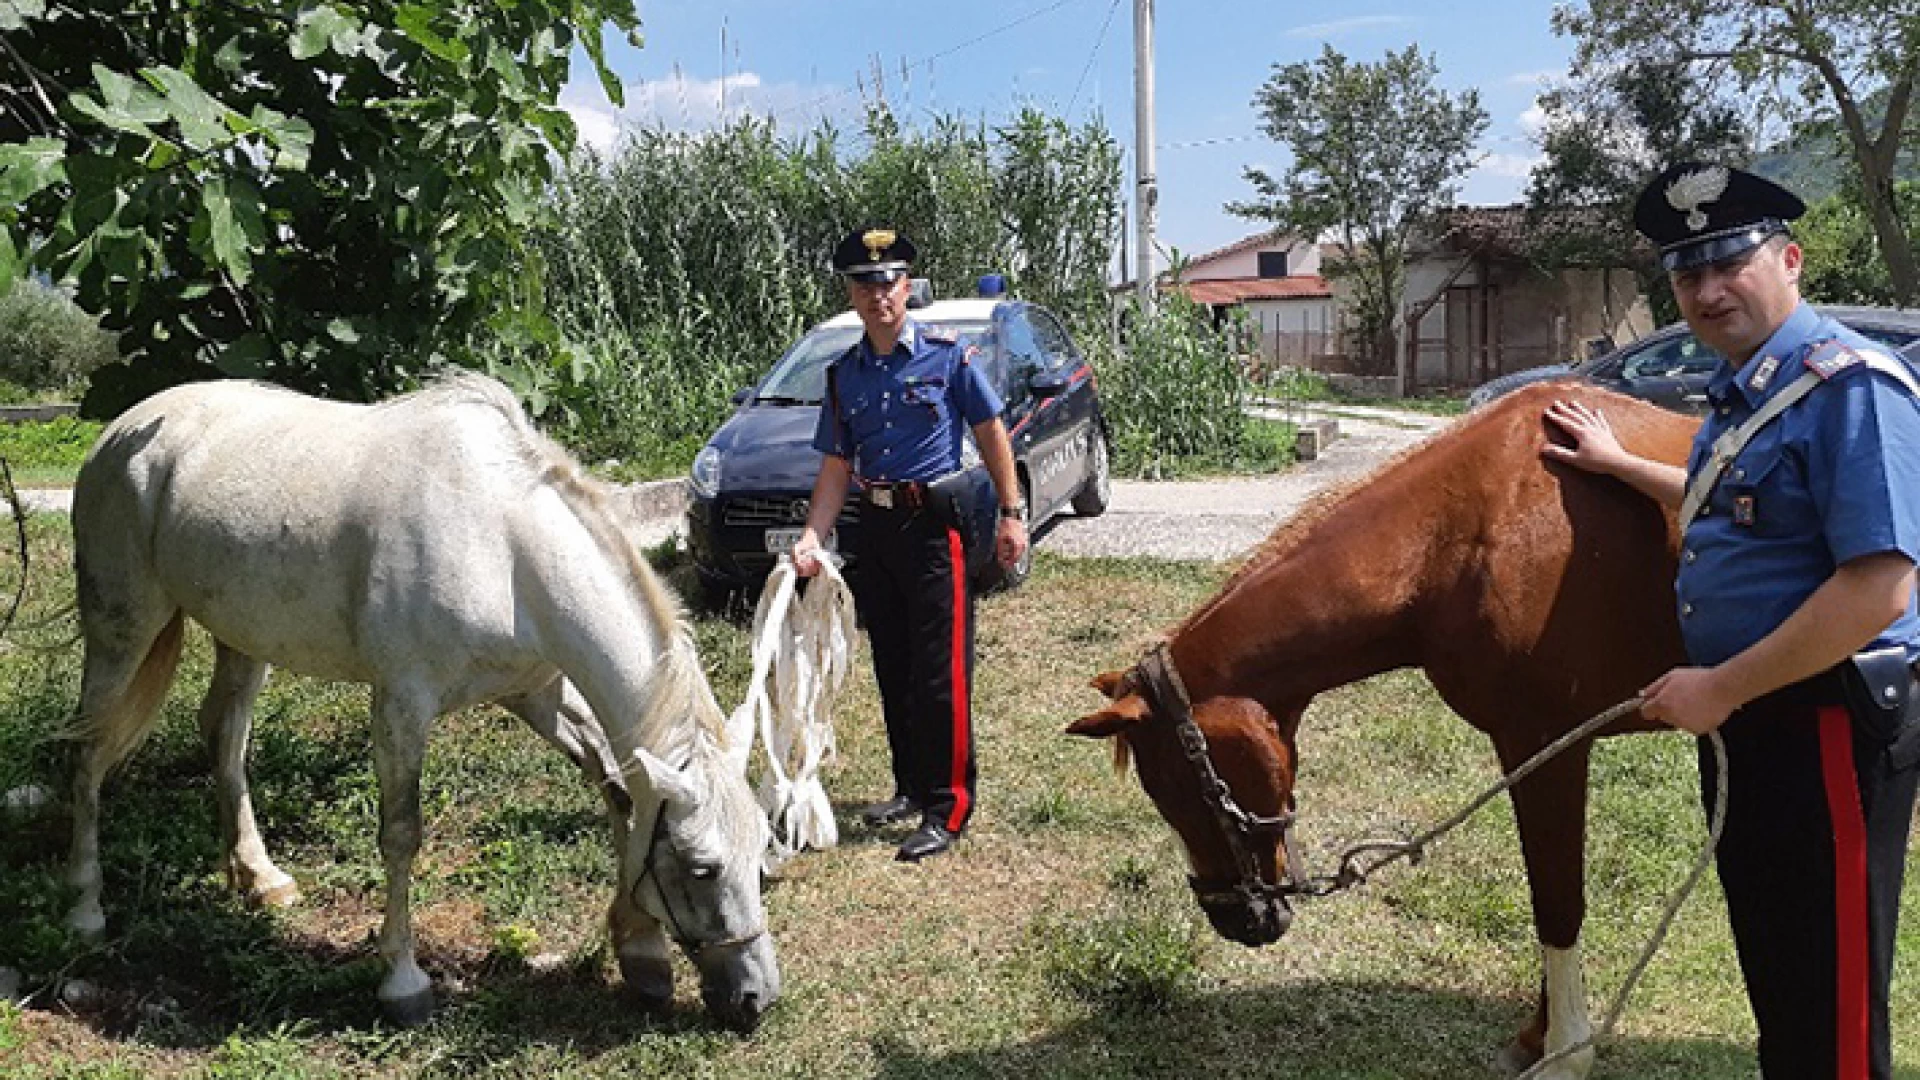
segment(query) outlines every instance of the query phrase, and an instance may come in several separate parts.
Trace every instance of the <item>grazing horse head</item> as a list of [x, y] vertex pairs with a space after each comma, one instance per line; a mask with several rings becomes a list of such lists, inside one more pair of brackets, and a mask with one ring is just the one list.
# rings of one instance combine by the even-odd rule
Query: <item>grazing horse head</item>
[[1079, 736], [1115, 739], [1115, 762], [1122, 769], [1131, 755], [1143, 788], [1182, 842], [1190, 869], [1189, 880], [1197, 901], [1218, 934], [1247, 946], [1269, 945], [1288, 931], [1293, 915], [1287, 897], [1300, 891], [1303, 874], [1290, 844], [1296, 757], [1293, 736], [1300, 712], [1276, 719], [1262, 704], [1248, 697], [1218, 696], [1190, 701], [1164, 645], [1131, 671], [1102, 673], [1092, 684], [1110, 699], [1108, 707], [1075, 721], [1066, 731]]
[[[724, 718], [701, 673], [690, 642], [681, 638], [662, 661], [649, 688], [646, 728], [690, 736], [674, 740], [663, 756], [643, 744], [632, 748], [617, 804], [627, 821], [619, 845], [618, 910], [623, 903], [648, 915], [700, 970], [703, 999], [710, 1011], [735, 1027], [751, 1031], [781, 993], [781, 977], [761, 895], [763, 861], [771, 838], [768, 824], [746, 781], [740, 755], [729, 752], [724, 740]], [[622, 956], [623, 971], [644, 997], [671, 998], [670, 974], [660, 993], [660, 965], [631, 964]]]

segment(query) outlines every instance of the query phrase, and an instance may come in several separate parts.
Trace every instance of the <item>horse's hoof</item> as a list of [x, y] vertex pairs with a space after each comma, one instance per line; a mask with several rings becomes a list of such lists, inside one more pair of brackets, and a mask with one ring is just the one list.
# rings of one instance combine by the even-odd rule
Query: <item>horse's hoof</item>
[[1518, 1041], [1505, 1045], [1494, 1059], [1494, 1068], [1498, 1075], [1505, 1077], [1517, 1077], [1540, 1060], [1543, 1055]]
[[96, 906], [91, 908], [77, 907], [67, 916], [66, 925], [73, 934], [84, 941], [91, 943], [100, 941], [104, 937], [106, 922], [103, 912]]
[[435, 1007], [433, 991], [429, 988], [397, 998], [381, 998], [380, 1004], [383, 1015], [388, 1022], [399, 1028], [414, 1028], [427, 1023], [432, 1017]]
[[303, 896], [296, 881], [289, 877], [284, 881], [272, 885], [255, 887], [248, 894], [248, 902], [254, 906], [264, 908], [283, 908], [297, 904]]

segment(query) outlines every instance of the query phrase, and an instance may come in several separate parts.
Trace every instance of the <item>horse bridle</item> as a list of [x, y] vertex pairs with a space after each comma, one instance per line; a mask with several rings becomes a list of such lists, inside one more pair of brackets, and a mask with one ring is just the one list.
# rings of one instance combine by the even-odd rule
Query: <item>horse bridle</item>
[[640, 890], [650, 876], [654, 878], [669, 929], [669, 935], [689, 957], [697, 959], [704, 949], [745, 946], [768, 933], [764, 920], [748, 933], [720, 939], [702, 941], [686, 933], [674, 911], [674, 900], [656, 871], [654, 851], [663, 841], [678, 854], [679, 848], [674, 844], [667, 822], [667, 799], [660, 798], [640, 874], [636, 878], [630, 890], [629, 898], [635, 909], [645, 911], [640, 899]]
[[[1194, 718], [1192, 701], [1172, 659], [1169, 644], [1163, 640], [1146, 653], [1127, 678], [1132, 688], [1148, 697], [1154, 715], [1162, 716], [1171, 724], [1185, 756], [1195, 772], [1203, 798], [1220, 827], [1239, 870], [1239, 880], [1224, 889], [1191, 874], [1188, 882], [1200, 903], [1238, 902], [1248, 904], [1279, 901], [1294, 895], [1317, 895], [1316, 889], [1303, 872], [1294, 839], [1295, 812], [1291, 807], [1275, 816], [1261, 816], [1241, 808], [1211, 761], [1207, 740]], [[1267, 883], [1250, 842], [1253, 837], [1278, 834], [1286, 859], [1286, 881]]]

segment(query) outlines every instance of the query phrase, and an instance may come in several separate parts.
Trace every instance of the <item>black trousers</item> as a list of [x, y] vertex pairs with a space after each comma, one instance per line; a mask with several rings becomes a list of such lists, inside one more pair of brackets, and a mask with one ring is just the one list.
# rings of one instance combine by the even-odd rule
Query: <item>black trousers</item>
[[857, 544], [858, 568], [850, 580], [859, 613], [867, 626], [890, 748], [896, 793], [910, 796], [922, 803], [924, 819], [957, 834], [965, 828], [975, 804], [976, 769], [970, 701], [974, 662], [974, 603], [967, 583], [966, 558], [960, 534], [930, 509], [885, 509], [868, 504], [862, 506]]
[[[1891, 1077], [1888, 996], [1907, 840], [1919, 770], [1895, 759], [1887, 742], [1868, 735], [1843, 704], [1836, 678], [1826, 675], [1757, 700], [1734, 714], [1721, 730], [1728, 754], [1728, 809], [1716, 860], [1740, 963], [1758, 1028], [1761, 1071], [1766, 1080], [1885, 1080]], [[1709, 741], [1702, 739], [1699, 746], [1704, 803], [1711, 815], [1718, 772]]]

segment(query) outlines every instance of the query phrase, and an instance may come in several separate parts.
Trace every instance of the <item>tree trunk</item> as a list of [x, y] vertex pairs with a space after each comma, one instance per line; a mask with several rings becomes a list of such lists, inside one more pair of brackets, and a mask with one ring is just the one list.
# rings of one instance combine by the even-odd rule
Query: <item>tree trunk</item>
[[1864, 200], [1881, 253], [1887, 265], [1897, 305], [1901, 307], [1913, 307], [1920, 304], [1920, 265], [1917, 265], [1911, 238], [1906, 234], [1895, 204], [1893, 178], [1889, 175], [1863, 177]]

